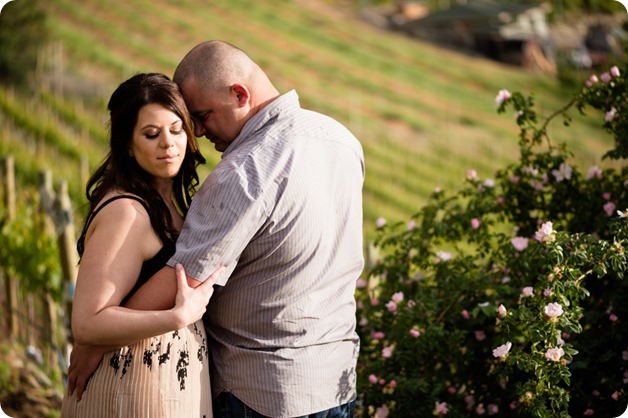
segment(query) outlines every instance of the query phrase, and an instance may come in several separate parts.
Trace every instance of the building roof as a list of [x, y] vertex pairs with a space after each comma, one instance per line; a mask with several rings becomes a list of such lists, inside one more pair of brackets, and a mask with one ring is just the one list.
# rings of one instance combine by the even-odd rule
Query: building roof
[[483, 0], [470, 0], [468, 4], [451, 6], [451, 8], [433, 12], [424, 17], [408, 22], [399, 29], [419, 36], [435, 30], [455, 30], [461, 28], [477, 36], [492, 37], [508, 39], [528, 39], [532, 37], [547, 36], [547, 27], [545, 19], [547, 11], [542, 5], [506, 4]]

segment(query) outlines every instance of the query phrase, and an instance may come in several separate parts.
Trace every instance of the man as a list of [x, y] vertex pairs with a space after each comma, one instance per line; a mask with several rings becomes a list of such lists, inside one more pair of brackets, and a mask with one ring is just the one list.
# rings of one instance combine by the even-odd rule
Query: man
[[196, 285], [221, 265], [225, 267], [204, 318], [211, 349], [214, 417], [299, 417], [303, 416], [352, 417], [356, 395], [355, 369], [360, 342], [355, 331], [355, 282], [363, 270], [362, 235], [362, 188], [364, 177], [364, 163], [361, 145], [347, 129], [329, 117], [300, 108], [296, 91], [280, 95], [263, 70], [238, 48], [220, 41], [208, 41], [193, 48], [180, 63], [174, 74], [194, 121], [196, 136], [206, 136], [222, 154], [222, 159], [195, 195], [177, 244], [177, 251], [167, 267], [154, 276], [131, 300], [127, 306], [139, 309], [163, 309], [172, 307], [176, 292], [175, 263], [183, 263], [191, 285]]

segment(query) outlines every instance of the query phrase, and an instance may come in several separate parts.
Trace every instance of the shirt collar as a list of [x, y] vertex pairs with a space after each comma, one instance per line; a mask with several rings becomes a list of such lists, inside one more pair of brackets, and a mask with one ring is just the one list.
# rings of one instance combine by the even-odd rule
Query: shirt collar
[[300, 108], [298, 95], [295, 90], [291, 90], [286, 93], [278, 97], [263, 108], [248, 121], [244, 125], [240, 133], [223, 153], [221, 158], [224, 158], [231, 152], [247, 141], [256, 137], [252, 134], [257, 131], [273, 118], [282, 113]]

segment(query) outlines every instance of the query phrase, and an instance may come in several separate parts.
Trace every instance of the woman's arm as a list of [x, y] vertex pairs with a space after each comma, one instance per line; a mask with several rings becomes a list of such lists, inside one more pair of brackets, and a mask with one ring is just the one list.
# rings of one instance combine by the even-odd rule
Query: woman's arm
[[[112, 349], [112, 347], [86, 345], [82, 345], [78, 342], [74, 346], [71, 354], [70, 365], [68, 372], [68, 389], [70, 397], [76, 390], [77, 400], [80, 401], [89, 379], [98, 366], [104, 354]], [[213, 291], [212, 285], [216, 282], [220, 274], [225, 269], [221, 267], [208, 278], [206, 282], [210, 283], [207, 288], [202, 288], [193, 290], [188, 287], [189, 291], [196, 292], [201, 291], [204, 293], [203, 298], [208, 299]], [[183, 269], [179, 264], [176, 272], [179, 285], [185, 292], [179, 292], [182, 296], [187, 290], [185, 284], [186, 277]], [[175, 305], [179, 304], [179, 295], [178, 293]]]
[[[210, 298], [213, 293], [213, 285], [219, 276], [220, 270], [210, 278], [195, 288], [189, 287], [183, 266], [177, 264], [177, 289], [175, 306], [167, 310], [138, 310], [117, 306], [110, 306], [92, 316], [92, 320], [79, 321], [73, 329], [75, 339], [79, 344], [92, 345], [105, 345], [116, 346], [127, 345], [139, 340], [171, 331], [180, 329], [202, 318]], [[83, 330], [79, 331], [80, 322], [87, 327]]]
[[188, 287], [184, 271], [177, 274], [178, 281], [171, 280], [170, 284], [176, 292], [176, 301], [174, 305], [156, 307], [151, 310], [139, 311], [118, 306], [121, 301], [133, 287], [144, 260], [149, 258], [159, 250], [161, 242], [154, 232], [145, 209], [137, 202], [123, 198], [104, 207], [90, 226], [78, 275], [72, 317], [73, 338], [80, 344], [91, 345], [126, 345], [145, 338], [181, 328], [201, 318], [213, 290], [211, 279], [195, 289]]

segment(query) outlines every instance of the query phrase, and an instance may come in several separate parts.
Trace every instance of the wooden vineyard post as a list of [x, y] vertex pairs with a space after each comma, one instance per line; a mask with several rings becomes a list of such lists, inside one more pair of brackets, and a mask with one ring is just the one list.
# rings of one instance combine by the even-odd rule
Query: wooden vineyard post
[[[16, 215], [16, 199], [14, 157], [8, 156], [0, 160], [1, 165], [3, 184], [3, 189], [4, 203], [7, 211], [5, 221], [10, 222], [14, 222]], [[7, 304], [6, 308], [7, 316], [7, 325], [9, 337], [13, 339], [18, 336], [19, 328], [19, 320], [17, 311], [18, 303], [18, 284], [15, 278], [6, 275], [5, 280], [5, 287], [7, 298]]]
[[14, 160], [12, 156], [7, 156], [0, 160], [2, 169], [3, 189], [4, 202], [7, 212], [7, 221], [14, 221], [16, 214], [16, 200], [15, 175]]
[[[76, 279], [78, 261], [75, 249], [75, 233], [72, 215], [72, 207], [68, 192], [68, 185], [66, 180], [59, 181], [59, 190], [56, 194], [52, 187], [52, 179], [50, 171], [42, 171], [40, 175], [39, 187], [40, 191], [40, 203], [47, 216], [51, 221], [58, 243], [64, 288], [65, 288], [64, 327], [65, 341], [71, 342], [70, 322], [72, 305], [73, 291]], [[54, 301], [49, 295], [45, 295], [44, 305], [47, 318], [46, 327], [52, 343], [56, 346], [58, 331], [58, 324]], [[62, 349], [65, 354], [67, 346]]]
[[68, 341], [72, 342], [70, 322], [71, 318], [73, 297], [77, 274], [78, 256], [75, 247], [76, 240], [71, 201], [68, 194], [68, 183], [64, 180], [60, 182], [59, 189], [55, 203], [55, 210], [57, 222], [58, 239], [65, 292], [65, 310], [66, 326]]
[[[44, 224], [44, 229], [47, 234], [53, 234], [57, 235], [57, 229], [55, 225], [54, 209], [55, 193], [52, 186], [52, 173], [48, 170], [39, 171], [38, 182], [40, 209], [42, 213], [42, 221]], [[45, 288], [45, 292], [39, 295], [40, 301], [43, 307], [43, 335], [50, 347], [42, 353], [46, 358], [49, 368], [52, 363], [54, 349], [57, 345], [56, 331], [57, 331], [56, 305], [50, 294], [50, 290]]]

